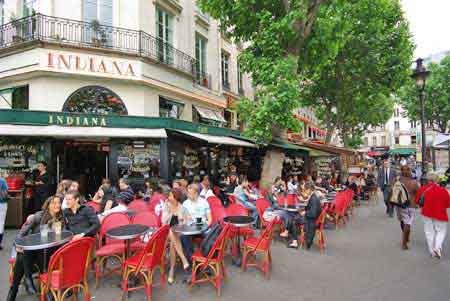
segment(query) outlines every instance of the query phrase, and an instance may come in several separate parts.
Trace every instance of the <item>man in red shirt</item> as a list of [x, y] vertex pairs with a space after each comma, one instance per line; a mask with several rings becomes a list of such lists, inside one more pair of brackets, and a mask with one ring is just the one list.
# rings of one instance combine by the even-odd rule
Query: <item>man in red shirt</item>
[[423, 194], [424, 198], [423, 206], [421, 210], [423, 217], [425, 233], [429, 250], [432, 257], [436, 257], [440, 259], [442, 255], [442, 245], [446, 236], [448, 219], [447, 212], [447, 208], [450, 208], [450, 196], [448, 191], [444, 188], [438, 185], [439, 178], [437, 174], [433, 173], [426, 174], [428, 183], [420, 188], [417, 192], [415, 202], [420, 205], [420, 199]]

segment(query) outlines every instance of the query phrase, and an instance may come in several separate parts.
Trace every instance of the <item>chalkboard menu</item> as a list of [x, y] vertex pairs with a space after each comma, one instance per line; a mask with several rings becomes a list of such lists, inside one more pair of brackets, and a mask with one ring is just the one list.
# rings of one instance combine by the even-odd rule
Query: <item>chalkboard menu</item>
[[120, 176], [131, 175], [138, 175], [146, 177], [154, 176], [158, 176], [159, 171], [160, 155], [160, 148], [159, 144], [146, 144], [144, 145], [123, 145], [119, 148], [117, 165], [118, 164]]
[[332, 173], [331, 165], [333, 160], [333, 158], [331, 157], [317, 157], [315, 160], [315, 164], [317, 168], [317, 170], [318, 176], [325, 177], [330, 177]]
[[30, 170], [36, 163], [37, 148], [33, 145], [15, 144], [6, 144], [4, 145], [0, 145], [0, 169], [13, 170], [17, 172], [25, 172]]

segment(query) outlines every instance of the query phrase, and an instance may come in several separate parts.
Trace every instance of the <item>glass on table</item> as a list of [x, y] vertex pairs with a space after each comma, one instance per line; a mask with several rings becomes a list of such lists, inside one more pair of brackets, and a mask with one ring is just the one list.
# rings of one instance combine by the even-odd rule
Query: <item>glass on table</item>
[[46, 238], [48, 237], [49, 227], [47, 224], [44, 224], [40, 225], [40, 232], [41, 238]]
[[53, 225], [53, 230], [55, 233], [55, 235], [60, 236], [62, 231], [62, 223], [60, 222], [54, 222]]

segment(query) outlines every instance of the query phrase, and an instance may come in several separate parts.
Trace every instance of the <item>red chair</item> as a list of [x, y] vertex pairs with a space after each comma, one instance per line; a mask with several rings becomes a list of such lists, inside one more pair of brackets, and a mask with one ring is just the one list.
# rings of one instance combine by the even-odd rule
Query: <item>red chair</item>
[[[167, 243], [167, 238], [169, 233], [170, 227], [169, 225], [164, 225], [155, 232], [145, 247], [139, 252], [128, 259], [123, 263], [122, 284], [122, 300], [126, 300], [126, 295], [128, 292], [144, 288], [146, 295], [146, 300], [150, 301], [152, 292], [153, 278], [154, 271], [159, 267], [160, 273], [160, 282], [162, 287], [164, 287], [165, 281], [165, 255]], [[142, 276], [144, 283], [142, 286], [130, 287], [128, 285], [129, 278], [136, 275]]]
[[267, 227], [270, 222], [265, 220], [263, 217], [263, 215], [266, 209], [269, 208], [270, 208], [270, 202], [263, 198], [261, 198], [256, 200], [256, 206], [260, 221], [263, 228]]
[[95, 278], [95, 287], [97, 287], [99, 278], [110, 274], [117, 271], [119, 269], [117, 268], [109, 271], [105, 273], [101, 270], [106, 266], [108, 259], [112, 258], [116, 258], [122, 263], [125, 257], [125, 244], [123, 240], [117, 240], [106, 237], [106, 232], [111, 229], [119, 226], [126, 225], [130, 224], [130, 221], [126, 213], [117, 212], [108, 215], [103, 219], [98, 236], [98, 247], [96, 251]]
[[[149, 211], [143, 211], [145, 212], [140, 212], [133, 216], [131, 222], [133, 224], [140, 224], [145, 225], [152, 228], [158, 228], [161, 226], [161, 222], [159, 218], [153, 213]], [[147, 243], [143, 242], [140, 238], [138, 238], [133, 242], [130, 247], [133, 251], [141, 249], [145, 247]]]
[[145, 201], [141, 200], [134, 200], [127, 206], [130, 211], [139, 212], [143, 212], [150, 211], [149, 206]]
[[13, 273], [16, 260], [15, 258], [10, 258], [8, 259], [9, 269], [9, 281], [10, 287], [13, 283], [13, 281], [14, 273]]
[[297, 202], [297, 196], [293, 194], [288, 194], [287, 196], [283, 196], [281, 193], [277, 198], [277, 202], [280, 207], [289, 206], [295, 206]]
[[[326, 222], [326, 218], [328, 213], [329, 207], [328, 205], [325, 205], [316, 221], [316, 229], [315, 238], [317, 238], [317, 244], [319, 248], [321, 253], [323, 253], [326, 247], [325, 240], [324, 227]], [[303, 227], [301, 227], [300, 241], [300, 245], [303, 247], [305, 243], [305, 235]]]
[[227, 216], [227, 212], [225, 208], [222, 206], [213, 206], [211, 208], [212, 224], [216, 223], [214, 222], [218, 222], [222, 223], [223, 219], [223, 218]]
[[344, 192], [341, 192], [337, 193], [334, 201], [333, 202], [329, 212], [329, 215], [332, 219], [336, 227], [336, 229], [340, 229], [339, 228], [340, 223], [346, 224], [345, 218], [345, 214], [348, 204], [348, 195]]
[[[217, 296], [220, 296], [221, 288], [221, 279], [227, 277], [226, 270], [224, 264], [224, 250], [231, 226], [227, 224], [223, 228], [211, 249], [206, 257], [202, 255], [201, 251], [197, 250], [193, 255], [192, 260], [192, 278], [190, 286], [190, 290], [195, 284], [206, 282], [209, 282], [216, 288]], [[211, 271], [211, 275], [208, 274], [207, 270]]]
[[154, 213], [155, 212], [155, 208], [160, 202], [165, 200], [166, 198], [163, 194], [157, 193], [155, 193], [151, 198], [148, 204], [148, 210], [149, 210]]
[[96, 213], [99, 213], [101, 210], [101, 204], [97, 203], [93, 201], [88, 201], [90, 202], [87, 202], [83, 205], [91, 207]]
[[[271, 221], [258, 238], [256, 237], [251, 237], [245, 240], [243, 244], [244, 248], [243, 252], [242, 269], [245, 272], [247, 266], [254, 266], [263, 272], [268, 279], [270, 275], [270, 270], [272, 262], [271, 250], [270, 249], [271, 244], [273, 235], [273, 229], [275, 224], [281, 223], [278, 217]], [[262, 254], [263, 256], [263, 261], [259, 263], [256, 258], [257, 253]]]
[[236, 198], [233, 194], [229, 194], [228, 196], [229, 204], [235, 204], [237, 203]]
[[40, 297], [41, 301], [45, 301], [48, 293], [51, 293], [55, 301], [63, 301], [67, 293], [72, 290], [75, 296], [80, 288], [84, 293], [84, 301], [90, 301], [90, 296], [89, 289], [87, 280], [88, 268], [91, 253], [95, 243], [95, 238], [86, 237], [71, 242], [62, 247], [51, 256], [48, 268], [48, 272], [40, 275], [41, 287], [41, 293]]
[[[237, 248], [241, 247], [238, 244], [238, 240], [234, 240], [237, 236], [246, 238], [251, 236], [254, 234], [254, 230], [250, 227], [239, 227], [231, 226], [230, 233], [230, 237], [233, 241], [232, 246], [232, 254], [235, 258], [239, 252]], [[227, 217], [228, 216], [248, 216], [248, 210], [243, 206], [239, 204], [231, 204], [230, 206], [226, 208]]]
[[207, 202], [208, 202], [210, 207], [217, 206], [223, 206], [221, 201], [218, 197], [214, 196], [211, 196], [207, 198]]
[[221, 192], [219, 187], [217, 186], [213, 186], [213, 190], [212, 188], [214, 194], [217, 196], [221, 193], [219, 192]]

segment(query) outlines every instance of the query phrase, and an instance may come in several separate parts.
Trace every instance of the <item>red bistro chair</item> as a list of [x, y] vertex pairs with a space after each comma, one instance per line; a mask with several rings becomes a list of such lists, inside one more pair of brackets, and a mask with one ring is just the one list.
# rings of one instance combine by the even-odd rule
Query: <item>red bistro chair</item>
[[98, 236], [98, 247], [96, 251], [95, 279], [95, 287], [99, 286], [98, 285], [99, 278], [110, 274], [118, 270], [118, 268], [109, 271], [105, 273], [102, 270], [106, 265], [108, 259], [113, 258], [117, 258], [121, 264], [125, 257], [125, 244], [123, 240], [117, 240], [106, 237], [106, 232], [111, 229], [119, 226], [131, 224], [127, 214], [120, 212], [116, 212], [108, 215], [103, 219]]
[[143, 212], [150, 211], [149, 206], [145, 201], [138, 199], [140, 200], [134, 200], [129, 204], [128, 205], [128, 210], [138, 213], [139, 212]]
[[[190, 290], [195, 284], [206, 282], [209, 282], [216, 288], [217, 296], [220, 296], [221, 288], [221, 279], [227, 277], [224, 262], [224, 250], [230, 229], [230, 225], [226, 224], [219, 235], [211, 249], [206, 257], [202, 255], [201, 251], [197, 249], [192, 258], [192, 278], [190, 286]], [[207, 268], [211, 269], [212, 275], [207, 274]]]
[[215, 206], [211, 207], [212, 224], [214, 224], [216, 222], [222, 223], [223, 219], [223, 218], [227, 216], [227, 212], [225, 208], [221, 205], [219, 206]]
[[48, 272], [40, 275], [41, 287], [41, 293], [40, 297], [41, 301], [45, 301], [47, 293], [51, 293], [55, 301], [63, 301], [69, 291], [74, 290], [74, 295], [77, 294], [78, 289], [82, 289], [84, 293], [84, 301], [90, 301], [90, 296], [89, 289], [87, 280], [88, 268], [90, 260], [90, 255], [95, 244], [95, 239], [90, 237], [86, 237], [71, 242], [62, 247], [51, 256], [48, 268]]
[[261, 221], [261, 224], [263, 228], [267, 227], [270, 222], [264, 219], [263, 216], [264, 213], [267, 208], [270, 208], [270, 203], [266, 199], [262, 198], [256, 200], [256, 206], [259, 217]]
[[[238, 248], [240, 248], [239, 242], [239, 238], [242, 237], [246, 238], [251, 236], [254, 234], [254, 230], [250, 227], [239, 227], [231, 226], [229, 235], [232, 240], [232, 254], [235, 258], [238, 254]], [[243, 206], [239, 204], [231, 204], [226, 210], [227, 216], [248, 216], [248, 210]]]
[[229, 194], [228, 196], [229, 204], [235, 204], [237, 203], [236, 198], [233, 194]]
[[93, 201], [88, 201], [90, 202], [87, 202], [83, 205], [90, 207], [97, 213], [99, 213], [101, 210], [101, 206], [100, 204]]
[[214, 196], [211, 196], [207, 198], [207, 202], [208, 202], [210, 207], [217, 206], [223, 206], [221, 201], [218, 197]]
[[[263, 272], [268, 279], [270, 275], [270, 270], [272, 262], [271, 250], [270, 249], [271, 244], [273, 235], [273, 231], [274, 225], [280, 223], [278, 216], [272, 220], [264, 230], [259, 237], [251, 237], [243, 242], [244, 247], [242, 265], [242, 270], [245, 271], [247, 266], [254, 266]], [[257, 252], [263, 255], [263, 261], [260, 263], [257, 262], [256, 256]]]
[[[161, 226], [161, 222], [159, 218], [153, 213], [149, 211], [143, 211], [145, 212], [140, 212], [133, 216], [131, 220], [132, 225], [133, 224], [138, 224], [145, 225], [151, 228], [158, 228]], [[146, 245], [145, 241], [144, 243], [140, 238], [138, 238], [130, 246], [131, 250], [136, 250], [143, 249]]]
[[[160, 271], [160, 278], [161, 286], [164, 287], [165, 281], [165, 255], [167, 243], [167, 238], [169, 233], [170, 227], [169, 225], [164, 225], [156, 231], [143, 249], [125, 261], [123, 265], [122, 280], [122, 300], [126, 300], [126, 295], [128, 292], [144, 288], [146, 295], [146, 300], [150, 301], [151, 299], [153, 280], [153, 274], [158, 267]], [[129, 278], [133, 275], [138, 275], [142, 277], [144, 283], [142, 286], [130, 287], [128, 285]]]
[[[324, 227], [326, 222], [326, 218], [328, 213], [329, 207], [328, 205], [325, 205], [316, 221], [316, 225], [315, 238], [317, 238], [317, 244], [319, 248], [321, 253], [323, 253], [326, 247], [325, 240]], [[305, 243], [305, 234], [302, 226], [301, 230], [300, 245], [303, 247]]]

